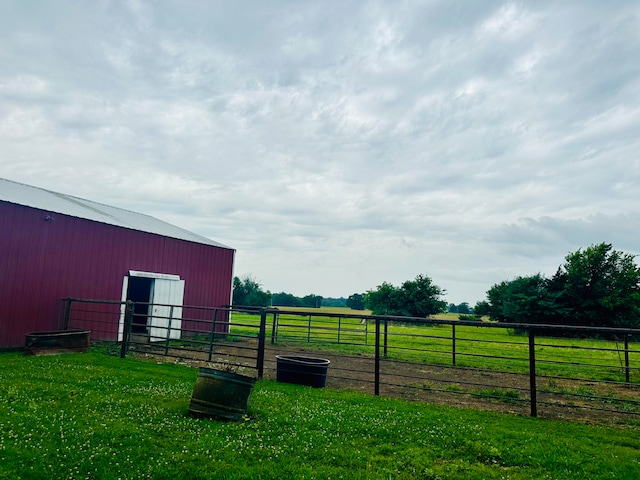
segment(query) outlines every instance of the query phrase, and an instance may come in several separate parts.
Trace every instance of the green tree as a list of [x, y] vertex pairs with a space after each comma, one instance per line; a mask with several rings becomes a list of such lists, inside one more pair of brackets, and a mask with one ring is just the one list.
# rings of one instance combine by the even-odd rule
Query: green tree
[[312, 294], [311, 294], [304, 296], [302, 299], [302, 306], [313, 308], [320, 308], [322, 305], [322, 301], [323, 297], [318, 295]]
[[302, 302], [300, 298], [297, 297], [290, 293], [280, 292], [281, 293], [276, 293], [272, 295], [272, 305], [277, 306], [297, 307], [302, 306]]
[[439, 298], [446, 292], [434, 283], [428, 276], [418, 275], [414, 281], [405, 281], [400, 288], [385, 282], [374, 290], [369, 290], [365, 296], [365, 304], [374, 314], [421, 317], [426, 317], [432, 314], [443, 312], [447, 309], [447, 302]]
[[635, 263], [633, 255], [614, 250], [611, 244], [601, 243], [567, 255], [565, 263], [554, 276], [553, 281], [562, 286], [562, 293], [559, 297], [559, 303], [565, 314], [570, 311], [570, 323], [589, 326], [640, 327], [640, 270]]
[[484, 316], [488, 316], [490, 313], [490, 306], [488, 302], [486, 301], [478, 301], [474, 307], [473, 311], [475, 315]]
[[365, 295], [365, 303], [367, 308], [371, 310], [373, 314], [380, 315], [400, 315], [402, 314], [397, 312], [401, 309], [401, 294], [400, 289], [387, 282], [384, 282], [374, 290], [369, 290]]
[[233, 297], [232, 304], [238, 306], [256, 306], [265, 307], [270, 305], [271, 301], [271, 293], [263, 291], [261, 284], [254, 279], [249, 275], [245, 275], [242, 279], [238, 277], [234, 277], [233, 284]]
[[347, 298], [346, 306], [354, 310], [365, 310], [365, 294], [354, 293]]
[[448, 312], [451, 313], [458, 313], [458, 306], [453, 303], [450, 303], [447, 308]]
[[640, 271], [634, 260], [636, 256], [614, 250], [611, 244], [601, 243], [569, 254], [565, 258], [565, 262], [550, 279], [540, 274], [522, 277], [494, 285], [487, 293], [488, 305], [476, 305], [475, 313], [486, 312], [492, 319], [504, 322], [639, 328], [640, 324]]
[[471, 310], [469, 306], [468, 302], [463, 302], [457, 306], [457, 312], [461, 314], [467, 314], [471, 313]]
[[322, 306], [325, 307], [339, 307], [343, 308], [347, 306], [347, 299], [343, 297], [336, 298], [330, 297], [323, 297], [322, 302]]
[[487, 293], [490, 305], [488, 314], [492, 319], [506, 322], [523, 323], [549, 323], [557, 319], [558, 311], [557, 299], [548, 288], [549, 282], [544, 276], [539, 273], [534, 275], [518, 277], [510, 281], [504, 281], [492, 287]]
[[402, 299], [404, 307], [411, 317], [426, 317], [432, 314], [440, 313], [446, 311], [447, 303], [439, 298], [446, 292], [438, 286], [432, 283], [432, 279], [425, 275], [418, 275], [415, 280], [404, 282], [402, 286]]

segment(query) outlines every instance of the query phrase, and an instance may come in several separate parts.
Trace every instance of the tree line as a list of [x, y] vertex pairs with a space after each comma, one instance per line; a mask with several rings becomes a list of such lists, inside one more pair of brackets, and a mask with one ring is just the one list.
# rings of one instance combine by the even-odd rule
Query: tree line
[[474, 313], [474, 309], [470, 306], [468, 302], [461, 302], [463, 303], [457, 305], [453, 303], [448, 304], [447, 310], [449, 313], [470, 314]]
[[[430, 277], [422, 274], [397, 286], [384, 282], [375, 288], [362, 293], [354, 293], [346, 299], [331, 299], [334, 306], [341, 306], [342, 300], [346, 306], [355, 310], [371, 310], [373, 314], [382, 315], [423, 317], [447, 311], [460, 314], [463, 319], [487, 316], [491, 320], [512, 323], [640, 328], [640, 270], [636, 264], [634, 255], [615, 250], [610, 243], [600, 243], [569, 254], [553, 276], [547, 277], [539, 273], [503, 281], [492, 286], [487, 292], [486, 300], [479, 301], [473, 308], [466, 301], [458, 305], [448, 303], [442, 298], [446, 291], [434, 283]], [[234, 280], [233, 305], [312, 307], [317, 308], [323, 305], [323, 296], [310, 294], [304, 297], [298, 297], [285, 293], [272, 294], [263, 291], [259, 283], [248, 276], [240, 280], [237, 276]]]
[[282, 292], [273, 294], [269, 291], [263, 290], [262, 286], [259, 282], [249, 275], [240, 278], [236, 276], [233, 280], [232, 304], [236, 306], [252, 306], [262, 307], [277, 306], [318, 308], [338, 299], [324, 299], [321, 295], [310, 294], [303, 297], [298, 297], [288, 293]]
[[414, 316], [423, 317], [446, 310], [447, 303], [439, 297], [444, 294], [444, 290], [434, 284], [428, 276], [418, 275], [415, 280], [404, 282], [400, 287], [396, 287], [386, 282], [376, 288], [365, 293], [357, 293], [350, 295], [347, 299], [341, 298], [337, 299], [333, 298], [325, 299], [319, 295], [311, 294], [303, 297], [299, 297], [284, 292], [272, 294], [268, 291], [264, 291], [261, 284], [249, 275], [242, 278], [234, 277], [233, 284], [233, 295], [232, 304], [238, 306], [255, 306], [264, 307], [273, 306], [318, 308], [322, 306], [344, 306], [357, 310], [370, 309], [374, 314], [404, 316]]

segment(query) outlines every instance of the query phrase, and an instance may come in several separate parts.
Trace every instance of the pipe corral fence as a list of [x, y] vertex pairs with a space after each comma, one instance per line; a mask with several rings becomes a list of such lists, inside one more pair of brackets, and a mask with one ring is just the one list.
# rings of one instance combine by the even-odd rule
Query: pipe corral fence
[[276, 356], [284, 354], [321, 356], [331, 361], [327, 383], [328, 388], [346, 388], [374, 394], [447, 404], [473, 406], [479, 402], [498, 410], [537, 416], [564, 417], [562, 412], [581, 411], [631, 422], [640, 422], [640, 329], [607, 328], [432, 319], [289, 310], [276, 308], [232, 307], [220, 308], [77, 299], [64, 299], [63, 329], [90, 329], [93, 343], [105, 342], [119, 355], [167, 356], [186, 363], [232, 368], [259, 378], [275, 378]]

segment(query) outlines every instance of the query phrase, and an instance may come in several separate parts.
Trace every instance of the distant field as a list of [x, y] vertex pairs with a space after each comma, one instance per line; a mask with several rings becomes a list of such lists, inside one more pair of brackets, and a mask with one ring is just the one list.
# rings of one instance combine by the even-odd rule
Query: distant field
[[354, 310], [347, 307], [322, 307], [318, 308], [304, 307], [294, 307], [277, 306], [273, 307], [282, 310], [300, 312], [323, 313], [329, 313], [351, 315], [370, 315], [372, 314], [371, 310]]
[[430, 319], [445, 320], [458, 320], [459, 314], [457, 313], [440, 313], [433, 315], [429, 316]]
[[[318, 308], [302, 307], [293, 307], [277, 306], [273, 308], [277, 308], [283, 310], [299, 312], [322, 313], [329, 313], [351, 315], [370, 315], [372, 314], [371, 310], [354, 310], [347, 307], [322, 307]], [[458, 320], [459, 313], [441, 313], [439, 314], [432, 315], [428, 318], [442, 320]]]

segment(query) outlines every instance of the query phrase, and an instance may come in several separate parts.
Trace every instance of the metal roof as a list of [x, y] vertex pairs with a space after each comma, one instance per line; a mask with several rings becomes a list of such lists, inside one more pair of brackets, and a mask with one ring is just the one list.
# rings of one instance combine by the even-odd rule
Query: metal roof
[[0, 200], [46, 211], [75, 217], [130, 229], [228, 249], [232, 248], [207, 238], [147, 215], [79, 198], [0, 178]]

